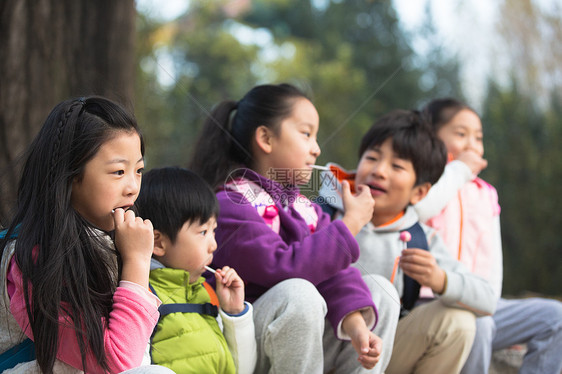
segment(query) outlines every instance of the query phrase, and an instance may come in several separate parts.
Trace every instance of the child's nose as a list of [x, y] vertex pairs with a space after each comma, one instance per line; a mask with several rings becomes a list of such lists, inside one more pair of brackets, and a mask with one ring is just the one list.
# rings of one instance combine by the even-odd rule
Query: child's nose
[[382, 162], [377, 162], [379, 163], [374, 164], [371, 171], [373, 175], [381, 177], [385, 177], [386, 176], [388, 167], [387, 167], [386, 163]]
[[141, 182], [140, 178], [133, 177], [129, 177], [127, 181], [125, 188], [125, 193], [128, 195], [133, 195], [138, 194], [140, 190], [140, 186]]
[[479, 155], [483, 150], [482, 144], [478, 141], [478, 140], [476, 137], [470, 137], [468, 141], [467, 147], [468, 149], [478, 153]]
[[312, 153], [315, 157], [319, 157], [319, 156], [321, 153], [321, 149], [317, 141], [315, 141], [312, 147], [312, 148], [311, 155]]
[[209, 248], [209, 253], [213, 253], [217, 248], [217, 243], [215, 238], [213, 237], [211, 240], [211, 242]]

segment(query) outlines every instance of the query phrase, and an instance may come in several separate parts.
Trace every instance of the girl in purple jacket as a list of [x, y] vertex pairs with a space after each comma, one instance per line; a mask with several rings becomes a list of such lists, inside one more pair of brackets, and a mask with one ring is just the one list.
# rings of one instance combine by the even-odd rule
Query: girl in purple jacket
[[224, 101], [217, 105], [207, 119], [195, 148], [190, 167], [216, 188], [220, 209], [216, 234], [218, 246], [213, 262], [215, 267], [234, 266], [247, 283], [246, 296], [253, 303], [258, 353], [257, 373], [321, 373], [335, 369], [339, 373], [360, 373], [376, 367], [373, 372], [383, 372], [390, 357], [399, 310], [399, 301], [393, 287], [383, 277], [367, 276], [362, 278], [358, 270], [348, 266], [359, 257], [359, 249], [354, 237], [371, 218], [374, 202], [367, 188], [358, 185], [358, 195], [353, 195], [348, 184], [344, 184], [342, 194], [346, 213], [341, 220], [331, 222], [329, 216], [299, 192], [298, 185], [308, 184], [320, 150], [316, 138], [319, 126], [319, 116], [313, 104], [303, 93], [290, 84], [256, 86], [239, 101]]

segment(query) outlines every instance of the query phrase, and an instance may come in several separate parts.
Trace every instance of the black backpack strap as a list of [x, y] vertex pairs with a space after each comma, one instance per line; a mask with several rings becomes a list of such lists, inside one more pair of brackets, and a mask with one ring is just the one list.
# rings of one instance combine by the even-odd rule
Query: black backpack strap
[[[404, 274], [404, 287], [402, 299], [402, 308], [406, 310], [401, 310], [401, 316], [407, 314], [414, 306], [419, 297], [420, 288], [420, 284], [412, 278]], [[427, 250], [429, 250], [427, 239], [424, 231], [419, 222], [404, 231], [408, 231], [411, 235], [411, 239], [407, 244], [407, 248], [417, 248]]]
[[196, 313], [208, 315], [215, 317], [219, 316], [218, 315], [218, 307], [209, 303], [201, 304], [179, 303], [174, 304], [163, 304], [159, 307], [160, 317], [161, 318], [169, 314], [178, 312], [183, 313]]
[[322, 211], [328, 214], [332, 220], [334, 216], [337, 211], [338, 210], [326, 202], [319, 199], [318, 199], [314, 202], [317, 204], [321, 207]]
[[[181, 313], [195, 313], [213, 316], [215, 319], [218, 315], [218, 307], [210, 303], [201, 304], [181, 303], [173, 303], [169, 304], [161, 304], [158, 309], [160, 314], [159, 321], [168, 314], [180, 312]], [[150, 340], [150, 356], [152, 361], [152, 341], [155, 333], [156, 333], [158, 325], [156, 325], [153, 330]], [[155, 290], [149, 282], [149, 287], [151, 291], [154, 295], [158, 296]]]
[[[183, 313], [195, 313], [204, 314], [212, 316], [216, 318], [218, 315], [218, 307], [210, 303], [201, 304], [183, 303], [172, 303], [168, 304], [161, 304], [159, 308], [160, 319], [168, 314], [180, 312]], [[154, 295], [158, 296], [155, 290], [149, 282], [149, 287], [151, 291]]]
[[[32, 361], [36, 359], [36, 355], [34, 342], [28, 338], [22, 342], [6, 351], [0, 355], [0, 372], [3, 372], [14, 367], [20, 363]], [[20, 225], [18, 224], [10, 235], [9, 239], [16, 239], [19, 232]], [[8, 233], [8, 229], [0, 231], [0, 239], [4, 239]]]
[[5, 370], [10, 369], [21, 363], [32, 361], [36, 359], [34, 342], [28, 338], [19, 344], [6, 351], [0, 355], [0, 372], [4, 372]]
[[150, 290], [155, 296], [159, 297], [158, 296], [158, 295], [153, 287], [150, 283], [150, 281], [148, 285]]

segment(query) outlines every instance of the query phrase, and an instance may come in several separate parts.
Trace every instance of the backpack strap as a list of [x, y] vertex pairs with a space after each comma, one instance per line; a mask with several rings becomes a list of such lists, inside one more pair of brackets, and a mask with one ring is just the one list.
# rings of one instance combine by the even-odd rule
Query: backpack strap
[[[210, 303], [199, 304], [187, 303], [172, 303], [168, 304], [161, 304], [158, 309], [160, 314], [159, 321], [165, 316], [169, 314], [178, 312], [185, 313], [195, 313], [208, 315], [212, 316], [216, 318], [218, 315], [218, 306]], [[154, 295], [158, 296], [155, 290], [149, 282], [149, 287], [151, 291]], [[208, 291], [207, 287], [204, 288]]]
[[[404, 274], [404, 285], [401, 310], [400, 314], [401, 318], [414, 308], [415, 304], [419, 297], [420, 288], [420, 284], [412, 278]], [[427, 238], [424, 231], [419, 222], [407, 229], [401, 231], [408, 231], [411, 235], [411, 239], [407, 244], [407, 248], [417, 248], [429, 251], [429, 248]]]
[[0, 372], [4, 372], [5, 370], [10, 369], [21, 363], [32, 361], [36, 359], [35, 347], [34, 343], [31, 339], [27, 338], [22, 342], [6, 351], [0, 355]]
[[[32, 361], [36, 359], [36, 355], [34, 342], [29, 337], [17, 345], [4, 352], [0, 356], [0, 372], [4, 372], [5, 370], [10, 369], [21, 363]], [[16, 239], [18, 235], [20, 225], [18, 224], [10, 235], [10, 239]], [[4, 239], [7, 236], [8, 229], [0, 231], [0, 239]]]
[[[10, 239], [16, 239], [18, 235], [20, 227], [20, 224], [18, 224], [14, 229], [9, 238]], [[9, 229], [5, 229], [5, 230], [0, 231], [0, 239], [4, 239], [6, 237], [8, 230]]]
[[326, 202], [324, 201], [320, 201], [322, 202], [317, 201], [316, 203], [322, 208], [322, 211], [328, 214], [332, 219], [337, 211], [337, 209]]
[[218, 307], [209, 303], [202, 304], [180, 303], [176, 303], [172, 304], [162, 304], [159, 308], [160, 315], [160, 319], [171, 313], [195, 313], [212, 316], [216, 318], [218, 315]]

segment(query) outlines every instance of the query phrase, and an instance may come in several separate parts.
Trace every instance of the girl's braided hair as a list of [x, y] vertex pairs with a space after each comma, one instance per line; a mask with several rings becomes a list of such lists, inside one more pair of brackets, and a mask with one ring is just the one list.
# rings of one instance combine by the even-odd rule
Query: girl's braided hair
[[68, 315], [75, 331], [81, 354], [83, 370], [87, 372], [86, 363], [86, 352], [90, 351], [101, 367], [108, 371], [107, 361], [104, 349], [104, 333], [112, 306], [112, 296], [117, 285], [118, 271], [118, 254], [111, 243], [93, 234], [94, 228], [74, 210], [71, 204], [72, 183], [82, 177], [86, 163], [92, 159], [103, 144], [122, 132], [137, 133], [141, 139], [141, 152], [144, 156], [144, 143], [134, 116], [117, 103], [102, 97], [95, 96], [61, 102], [52, 110], [27, 152], [19, 185], [16, 212], [0, 245], [3, 254], [7, 247], [7, 242], [19, 225], [15, 249], [15, 260], [23, 275], [23, 288], [27, 312], [34, 339], [37, 360], [42, 372], [52, 373], [59, 343], [59, 315]]

